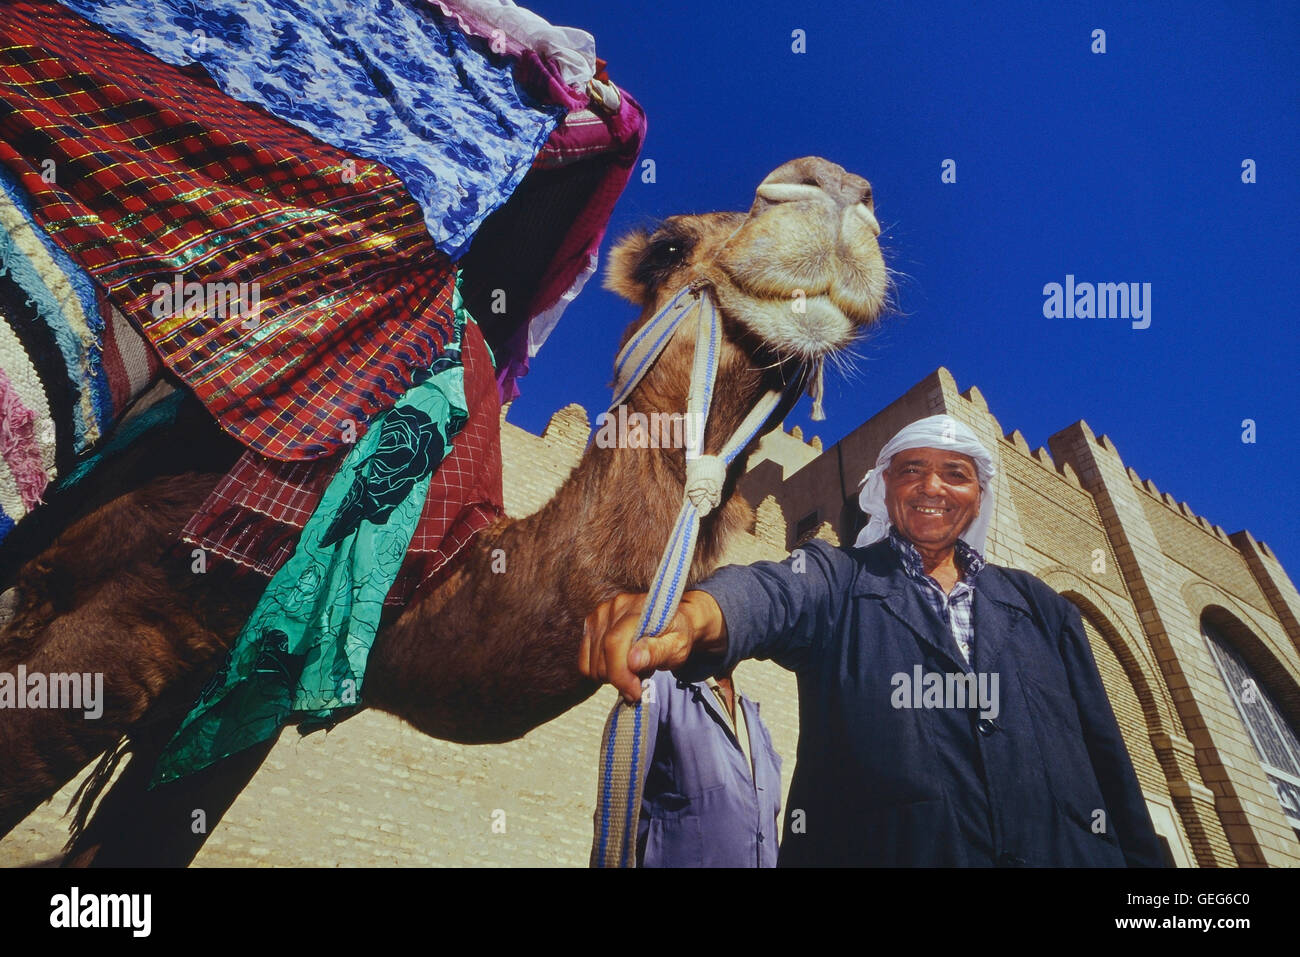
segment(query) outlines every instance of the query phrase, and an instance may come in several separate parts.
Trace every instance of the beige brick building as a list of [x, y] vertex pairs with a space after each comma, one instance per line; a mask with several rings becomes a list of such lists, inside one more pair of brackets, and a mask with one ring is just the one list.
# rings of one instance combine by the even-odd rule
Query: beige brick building
[[[732, 543], [725, 560], [740, 563], [782, 558], [808, 536], [851, 542], [863, 520], [856, 503], [858, 484], [888, 437], [917, 418], [945, 411], [970, 425], [998, 458], [997, 509], [987, 549], [990, 561], [1033, 572], [1080, 607], [1097, 661], [1158, 830], [1179, 866], [1300, 865], [1300, 594], [1271, 551], [1245, 531], [1230, 535], [1127, 469], [1114, 445], [1079, 421], [1051, 437], [1048, 450], [1031, 451], [1019, 432], [1005, 433], [974, 386], [963, 393], [942, 367], [829, 449], [793, 430], [766, 436], [739, 487], [755, 508], [755, 526]], [[365, 711], [328, 735], [283, 735], [266, 764], [211, 835], [196, 865], [587, 865], [600, 733], [614, 694], [606, 690], [514, 743], [471, 747], [425, 738], [391, 716]], [[532, 513], [548, 500], [581, 456], [591, 430], [584, 410], [572, 405], [555, 413], [541, 437], [503, 421], [506, 509], [515, 518]], [[795, 678], [770, 662], [745, 662], [736, 673], [737, 688], [760, 701], [789, 785], [798, 731]], [[56, 857], [67, 832], [61, 815], [75, 782], [0, 842], [0, 865], [29, 864]]]

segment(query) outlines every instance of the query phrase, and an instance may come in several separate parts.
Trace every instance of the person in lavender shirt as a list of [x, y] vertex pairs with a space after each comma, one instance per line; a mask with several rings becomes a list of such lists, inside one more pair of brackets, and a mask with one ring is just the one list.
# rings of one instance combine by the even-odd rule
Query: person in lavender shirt
[[647, 748], [652, 757], [646, 776], [638, 830], [637, 867], [774, 867], [778, 861], [778, 825], [781, 803], [781, 760], [760, 717], [758, 702], [738, 692], [730, 676], [687, 682], [659, 670], [644, 685], [643, 696], [649, 728]]

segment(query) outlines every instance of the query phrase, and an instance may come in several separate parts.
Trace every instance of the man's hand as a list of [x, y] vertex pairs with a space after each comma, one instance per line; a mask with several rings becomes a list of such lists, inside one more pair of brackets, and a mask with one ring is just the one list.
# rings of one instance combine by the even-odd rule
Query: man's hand
[[682, 666], [695, 651], [711, 654], [726, 651], [725, 621], [715, 600], [705, 591], [687, 591], [667, 627], [658, 635], [634, 641], [647, 598], [645, 594], [623, 593], [599, 605], [586, 617], [578, 664], [583, 674], [599, 681], [609, 681], [630, 702], [640, 701], [642, 679], [657, 670], [669, 670]]

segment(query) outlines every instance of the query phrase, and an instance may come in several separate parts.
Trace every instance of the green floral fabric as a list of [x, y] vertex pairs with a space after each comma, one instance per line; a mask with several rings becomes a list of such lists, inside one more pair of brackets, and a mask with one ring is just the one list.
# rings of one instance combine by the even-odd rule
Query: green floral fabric
[[468, 417], [460, 345], [466, 321], [472, 322], [456, 286], [454, 338], [431, 368], [420, 374], [405, 395], [373, 424], [348, 455], [304, 529], [295, 552], [274, 577], [220, 670], [209, 682], [156, 766], [151, 786], [180, 778], [275, 735], [291, 719], [297, 717], [302, 733], [330, 726], [359, 710], [366, 663], [379, 623], [385, 596], [395, 580], [421, 514], [431, 477]]

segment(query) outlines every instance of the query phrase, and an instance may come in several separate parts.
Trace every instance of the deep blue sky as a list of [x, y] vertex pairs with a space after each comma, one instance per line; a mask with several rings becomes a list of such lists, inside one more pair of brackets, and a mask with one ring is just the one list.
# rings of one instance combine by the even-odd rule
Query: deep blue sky
[[[788, 421], [833, 443], [941, 364], [951, 369], [961, 390], [977, 384], [1005, 431], [1020, 428], [1032, 448], [1080, 417], [1113, 440], [1128, 465], [1229, 532], [1248, 527], [1300, 579], [1300, 431], [1296, 423], [1298, 186], [1297, 57], [1300, 5], [1281, 3], [885, 3], [659, 2], [644, 5], [576, 0], [532, 0], [525, 4], [554, 23], [590, 30], [614, 80], [643, 104], [650, 124], [643, 156], [657, 161], [655, 185], [634, 177], [616, 210], [605, 245], [632, 226], [675, 213], [748, 208], [761, 177], [791, 157], [823, 155], [872, 180], [888, 265], [905, 273], [898, 296], [903, 314], [890, 317], [864, 347], [854, 381], [828, 377], [826, 422], [812, 424], [806, 397]], [[593, 415], [608, 402], [607, 384], [619, 333], [636, 311], [591, 281], [536, 359], [509, 420], [537, 432], [558, 407], [577, 400]], [[1152, 326], [1138, 331], [1122, 320], [1043, 318], [1043, 286], [1069, 274], [1080, 281], [1152, 283]], [[957, 184], [940, 183], [940, 163], [957, 160]], [[1090, 53], [1092, 29], [1106, 30], [1106, 54]], [[1256, 160], [1258, 183], [1241, 183], [1244, 158]], [[1257, 421], [1257, 444], [1243, 444], [1241, 422]], [[807, 33], [807, 53], [791, 53], [791, 31]]]

